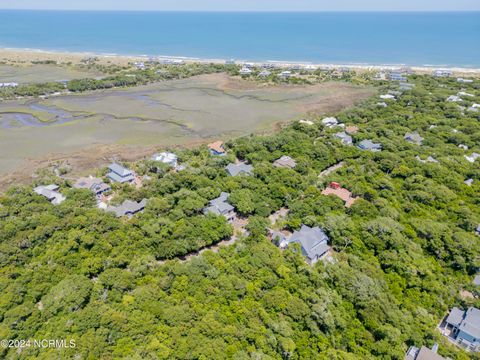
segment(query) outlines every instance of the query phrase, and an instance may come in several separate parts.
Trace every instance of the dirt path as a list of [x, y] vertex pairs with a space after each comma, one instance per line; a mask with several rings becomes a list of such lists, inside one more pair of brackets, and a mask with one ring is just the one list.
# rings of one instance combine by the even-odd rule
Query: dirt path
[[329, 175], [339, 169], [343, 167], [344, 166], [344, 162], [340, 162], [326, 169], [320, 173], [318, 177], [321, 178], [323, 178]]

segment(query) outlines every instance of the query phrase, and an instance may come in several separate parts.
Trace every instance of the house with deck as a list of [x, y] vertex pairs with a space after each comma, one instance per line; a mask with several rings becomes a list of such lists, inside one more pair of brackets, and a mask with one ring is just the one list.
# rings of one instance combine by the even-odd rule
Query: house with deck
[[360, 198], [356, 197], [353, 197], [351, 192], [348, 190], [342, 187], [339, 183], [335, 182], [331, 182], [328, 186], [327, 188], [322, 191], [322, 195], [328, 196], [330, 195], [334, 195], [338, 197], [344, 201], [346, 207], [348, 208], [352, 206], [354, 202], [358, 200]]
[[445, 320], [445, 324], [443, 330], [444, 335], [447, 335], [449, 339], [459, 346], [460, 346], [469, 351], [480, 352], [480, 310], [474, 307], [470, 307], [465, 311], [458, 308], [454, 307]]
[[249, 68], [244, 66], [245, 67], [242, 67], [240, 71], [239, 70], [240, 75], [247, 76], [247, 75], [251, 75], [253, 71]]
[[445, 358], [441, 356], [437, 353], [438, 349], [438, 344], [434, 344], [432, 348], [433, 349], [426, 348], [428, 347], [422, 346], [420, 349], [414, 346], [411, 346], [408, 350], [404, 359], [405, 360], [446, 360]]
[[325, 256], [330, 249], [330, 247], [328, 244], [329, 239], [328, 237], [321, 228], [317, 227], [312, 228], [306, 225], [302, 225], [301, 229], [294, 232], [288, 240], [288, 245], [296, 243], [300, 245], [302, 253], [305, 257], [308, 263], [312, 265]]
[[328, 128], [332, 128], [337, 126], [339, 125], [339, 121], [334, 117], [329, 117], [322, 119], [322, 121], [321, 121], [324, 126]]
[[215, 142], [208, 144], [207, 147], [208, 147], [211, 154], [217, 156], [222, 156], [226, 154], [226, 150], [224, 148], [224, 142], [222, 141], [215, 141]]
[[104, 183], [102, 179], [96, 178], [91, 176], [89, 177], [83, 177], [78, 179], [72, 186], [76, 189], [87, 189], [94, 193], [95, 197], [101, 197], [101, 195], [111, 190], [111, 188], [108, 184]]
[[135, 176], [134, 172], [127, 168], [117, 163], [113, 163], [108, 166], [109, 172], [107, 173], [107, 177], [114, 182], [121, 183], [131, 183], [135, 180]]
[[116, 218], [117, 217], [121, 217], [126, 216], [131, 218], [134, 215], [144, 210], [147, 203], [147, 199], [144, 199], [139, 202], [129, 200], [125, 200], [121, 205], [117, 206], [111, 206], [107, 207], [107, 211], [115, 213]]
[[231, 163], [225, 167], [225, 169], [228, 173], [230, 176], [247, 175], [247, 176], [252, 174], [253, 172], [253, 166], [245, 163], [246, 162], [240, 162], [235, 164]]
[[152, 160], [160, 162], [168, 165], [174, 168], [176, 168], [178, 164], [178, 157], [176, 154], [169, 152], [160, 152], [162, 153], [155, 154], [152, 156]]
[[44, 197], [54, 205], [58, 205], [62, 203], [67, 198], [57, 191], [59, 190], [59, 186], [54, 184], [49, 184], [51, 185], [43, 185], [35, 187], [33, 190], [35, 193]]
[[209, 202], [209, 206], [203, 209], [203, 214], [207, 214], [211, 213], [217, 215], [221, 215], [225, 217], [230, 223], [235, 219], [236, 215], [234, 208], [228, 201], [229, 194], [223, 191], [218, 198], [214, 199]]
[[296, 161], [289, 156], [284, 155], [275, 161], [273, 164], [275, 167], [279, 167], [292, 169], [296, 167]]

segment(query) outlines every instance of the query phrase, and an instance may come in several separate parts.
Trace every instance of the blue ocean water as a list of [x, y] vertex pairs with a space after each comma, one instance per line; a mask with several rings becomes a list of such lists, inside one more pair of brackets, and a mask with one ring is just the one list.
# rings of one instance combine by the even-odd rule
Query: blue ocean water
[[0, 47], [41, 49], [46, 50], [126, 54], [131, 55], [157, 55], [223, 59], [231, 58], [254, 61], [270, 60], [344, 64], [393, 64], [480, 67], [480, 12], [429, 13], [423, 12], [386, 13], [382, 12], [350, 13], [321, 12], [297, 13], [154, 12], [79, 12], [57, 11], [5, 11], [0, 11]]

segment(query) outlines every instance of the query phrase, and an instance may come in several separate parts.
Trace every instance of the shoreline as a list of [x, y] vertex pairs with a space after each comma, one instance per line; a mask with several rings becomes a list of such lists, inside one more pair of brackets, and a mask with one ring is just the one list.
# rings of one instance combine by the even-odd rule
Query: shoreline
[[[53, 50], [10, 48], [0, 47], [0, 61], [7, 61], [19, 63], [26, 63], [34, 61], [40, 61], [53, 60], [60, 64], [65, 63], [80, 63], [81, 60], [87, 57], [97, 57], [101, 63], [120, 65], [125, 65], [137, 61], [145, 61], [151, 58], [161, 60], [180, 60], [186, 63], [206, 63], [223, 64], [230, 59], [203, 58], [179, 56], [157, 55], [135, 55], [104, 53], [90, 52], [74, 52], [57, 50]], [[235, 59], [237, 64], [247, 63], [257, 67], [261, 67], [265, 64], [273, 65], [280, 68], [286, 68], [294, 66], [312, 67], [336, 69], [343, 68], [360, 71], [374, 71], [391, 70], [405, 67], [409, 68], [418, 73], [430, 73], [435, 70], [439, 69], [451, 71], [458, 74], [476, 75], [480, 75], [480, 68], [456, 66], [427, 64], [421, 65], [391, 64], [362, 64], [350, 63], [345, 64], [339, 63], [318, 63], [310, 61], [300, 61], [278, 60], [253, 61], [240, 59]]]

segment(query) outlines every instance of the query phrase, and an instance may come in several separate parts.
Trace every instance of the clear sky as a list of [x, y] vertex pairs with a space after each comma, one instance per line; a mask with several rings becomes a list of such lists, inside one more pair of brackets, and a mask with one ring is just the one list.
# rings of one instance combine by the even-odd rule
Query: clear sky
[[53, 9], [84, 10], [181, 10], [204, 11], [334, 11], [373, 11], [377, 10], [398, 11], [445, 11], [480, 10], [480, 0], [334, 0], [210, 0], [0, 0], [0, 9]]

